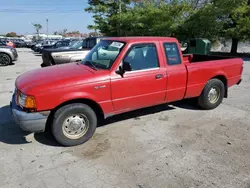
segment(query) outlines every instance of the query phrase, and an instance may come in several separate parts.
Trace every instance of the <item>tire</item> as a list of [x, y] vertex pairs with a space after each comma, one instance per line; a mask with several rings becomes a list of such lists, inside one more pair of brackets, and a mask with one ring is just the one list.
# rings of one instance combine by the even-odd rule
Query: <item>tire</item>
[[208, 81], [206, 85], [198, 99], [198, 105], [202, 108], [208, 110], [214, 109], [220, 105], [223, 100], [225, 92], [225, 88], [224, 84], [221, 80], [217, 79], [212, 79]]
[[11, 58], [8, 54], [4, 53], [0, 53], [0, 66], [6, 66], [11, 64], [12, 63], [12, 59]]
[[[80, 103], [76, 103], [72, 104], [69, 104], [62, 107], [56, 111], [54, 117], [52, 127], [52, 133], [55, 138], [58, 142], [60, 144], [64, 146], [73, 146], [82, 144], [86, 142], [94, 135], [97, 125], [97, 116], [93, 109], [87, 105]], [[85, 126], [83, 125], [84, 123], [82, 122], [85, 122]]]

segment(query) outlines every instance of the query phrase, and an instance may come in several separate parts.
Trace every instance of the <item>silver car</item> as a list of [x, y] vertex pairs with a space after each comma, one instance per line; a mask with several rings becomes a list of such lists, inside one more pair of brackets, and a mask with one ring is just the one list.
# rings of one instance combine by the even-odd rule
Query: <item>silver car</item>
[[10, 65], [14, 62], [12, 61], [16, 61], [18, 59], [18, 55], [16, 49], [9, 46], [0, 46], [0, 66], [5, 66]]
[[79, 41], [73, 44], [72, 46], [65, 48], [48, 49], [43, 51], [42, 58], [43, 62], [41, 65], [41, 67], [51, 66], [56, 65], [75, 62], [78, 61], [80, 61], [85, 58], [85, 57], [88, 53], [103, 37], [90, 37], [80, 41]]

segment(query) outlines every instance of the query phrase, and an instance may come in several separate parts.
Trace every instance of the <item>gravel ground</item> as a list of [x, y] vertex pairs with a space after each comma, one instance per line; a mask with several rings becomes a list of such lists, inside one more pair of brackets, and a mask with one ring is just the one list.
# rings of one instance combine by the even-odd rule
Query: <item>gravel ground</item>
[[0, 67], [0, 180], [0, 188], [7, 188], [58, 188], [144, 188], [193, 188], [197, 187], [204, 188], [210, 187], [231, 188], [250, 188], [250, 90], [250, 63], [245, 62], [243, 80], [242, 84], [229, 89], [229, 96], [217, 109], [210, 111], [198, 110], [187, 102], [180, 102], [169, 105], [163, 105], [117, 116], [106, 121], [104, 126], [98, 128], [93, 138], [81, 146], [67, 148], [59, 146], [50, 134], [46, 133], [36, 134], [29, 134], [22, 131], [13, 121], [10, 115], [9, 103], [14, 87], [15, 78], [22, 73], [36, 68], [40, 68], [41, 58], [28, 49], [18, 49], [19, 59], [14, 66]]

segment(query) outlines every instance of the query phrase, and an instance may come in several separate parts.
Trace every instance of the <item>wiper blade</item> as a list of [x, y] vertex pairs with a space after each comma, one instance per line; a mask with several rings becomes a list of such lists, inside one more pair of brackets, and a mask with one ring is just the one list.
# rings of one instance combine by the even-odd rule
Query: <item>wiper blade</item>
[[86, 61], [83, 63], [87, 64], [87, 63], [91, 65], [97, 72], [98, 69], [97, 68], [92, 61]]

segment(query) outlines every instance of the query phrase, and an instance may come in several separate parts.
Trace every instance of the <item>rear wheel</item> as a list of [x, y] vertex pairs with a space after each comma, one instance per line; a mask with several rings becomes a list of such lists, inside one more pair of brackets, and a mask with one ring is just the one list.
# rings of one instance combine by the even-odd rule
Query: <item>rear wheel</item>
[[72, 104], [66, 105], [57, 110], [54, 116], [54, 119], [52, 127], [52, 132], [55, 138], [61, 145], [68, 146], [72, 146], [82, 144], [89, 140], [93, 135], [95, 132], [97, 124], [97, 117], [95, 113], [92, 108], [91, 108], [87, 105], [79, 103], [76, 103]]
[[6, 66], [11, 64], [12, 62], [12, 61], [9, 55], [8, 55], [4, 53], [0, 53], [0, 65], [2, 66]]
[[209, 80], [202, 92], [198, 99], [198, 103], [200, 107], [205, 109], [208, 110], [213, 109], [220, 105], [224, 97], [225, 92], [225, 88], [224, 84], [221, 80], [217, 79], [213, 79]]

